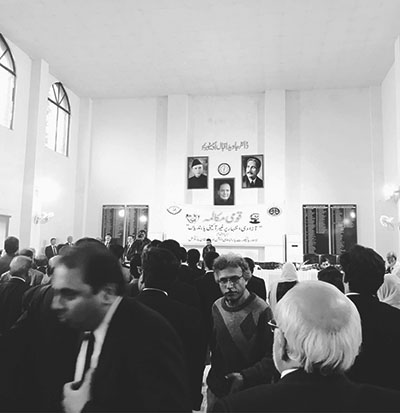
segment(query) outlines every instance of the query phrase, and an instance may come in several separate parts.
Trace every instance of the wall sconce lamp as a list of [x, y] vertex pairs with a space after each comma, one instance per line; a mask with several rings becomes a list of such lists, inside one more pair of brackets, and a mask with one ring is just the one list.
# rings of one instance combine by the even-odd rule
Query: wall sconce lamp
[[54, 213], [53, 212], [49, 212], [45, 213], [45, 212], [39, 215], [35, 215], [33, 219], [34, 224], [43, 224], [47, 223], [50, 219], [54, 217]]
[[386, 201], [392, 200], [395, 202], [399, 201], [400, 197], [400, 188], [398, 185], [392, 184], [385, 184], [383, 190], [384, 197]]

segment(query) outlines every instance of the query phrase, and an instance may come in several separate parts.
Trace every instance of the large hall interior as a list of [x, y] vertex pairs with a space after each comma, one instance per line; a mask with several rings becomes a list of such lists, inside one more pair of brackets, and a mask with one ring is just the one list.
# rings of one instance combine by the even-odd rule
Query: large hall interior
[[[332, 208], [350, 206], [350, 218], [357, 221], [352, 241], [374, 248], [382, 255], [399, 247], [400, 40], [400, 3], [396, 0], [250, 0], [156, 0], [20, 1], [0, 1], [1, 58], [0, 95], [0, 244], [9, 234], [19, 237], [21, 246], [43, 251], [52, 236], [62, 243], [71, 235], [76, 240], [83, 236], [104, 238], [108, 226], [123, 245], [129, 233], [145, 228], [150, 239], [176, 238], [184, 247], [201, 249], [209, 237], [221, 252], [233, 249], [260, 262], [301, 261], [307, 252], [339, 254], [340, 242], [335, 239]], [[246, 157], [257, 156], [262, 165], [258, 176], [264, 181], [261, 188], [247, 188], [243, 185]], [[200, 188], [188, 188], [194, 160], [200, 161], [208, 181]], [[231, 205], [216, 205], [219, 182], [228, 179], [232, 198]], [[315, 237], [324, 236], [325, 250], [319, 252]], [[307, 207], [314, 221], [307, 224]]]

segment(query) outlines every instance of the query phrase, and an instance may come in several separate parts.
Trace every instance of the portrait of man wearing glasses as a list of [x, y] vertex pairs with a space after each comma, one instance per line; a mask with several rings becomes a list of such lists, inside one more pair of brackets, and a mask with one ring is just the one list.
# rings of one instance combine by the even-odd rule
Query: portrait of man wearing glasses
[[272, 359], [272, 346], [273, 336], [267, 323], [272, 319], [272, 313], [266, 302], [247, 289], [247, 283], [252, 276], [247, 263], [241, 256], [232, 253], [219, 256], [214, 262], [213, 268], [215, 279], [219, 286], [223, 296], [214, 302], [212, 309], [213, 325], [213, 334], [211, 342], [211, 367], [207, 380], [208, 387], [207, 394], [208, 410], [211, 410], [217, 399], [245, 388], [259, 384], [270, 382], [275, 371]]

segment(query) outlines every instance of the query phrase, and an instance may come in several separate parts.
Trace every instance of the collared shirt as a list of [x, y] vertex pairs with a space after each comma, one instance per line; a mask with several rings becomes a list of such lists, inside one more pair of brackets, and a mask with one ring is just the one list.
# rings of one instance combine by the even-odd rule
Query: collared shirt
[[25, 284], [26, 282], [26, 280], [24, 278], [17, 276], [10, 276], [10, 279], [17, 279], [22, 280]]
[[[114, 314], [118, 306], [122, 299], [122, 297], [117, 297], [108, 310], [105, 316], [99, 326], [93, 332], [95, 339], [93, 353], [91, 359], [90, 368], [94, 369], [97, 367], [98, 361], [104, 341], [109, 325]], [[83, 341], [80, 350], [77, 360], [76, 365], [75, 372], [74, 381], [78, 381], [81, 380], [84, 368], [85, 361], [88, 343], [87, 341]]]
[[167, 297], [168, 295], [168, 293], [166, 291], [156, 288], [146, 287], [141, 291], [158, 291], [164, 293]]
[[284, 370], [281, 374], [281, 379], [285, 376], [299, 369], [300, 368], [292, 368]]

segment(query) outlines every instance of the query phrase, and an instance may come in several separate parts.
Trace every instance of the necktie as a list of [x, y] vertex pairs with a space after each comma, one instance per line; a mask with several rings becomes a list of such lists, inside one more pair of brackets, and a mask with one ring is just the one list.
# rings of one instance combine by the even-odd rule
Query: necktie
[[251, 187], [255, 187], [255, 181], [253, 181], [255, 180], [251, 181], [250, 185]]
[[86, 373], [89, 369], [90, 368], [91, 358], [93, 353], [94, 347], [95, 338], [93, 332], [86, 332], [83, 341], [87, 341], [87, 347], [84, 366], [81, 381], [80, 379], [80, 383], [81, 385], [83, 381]]
[[56, 247], [54, 245], [53, 247], [53, 254], [56, 255], [57, 255]]

